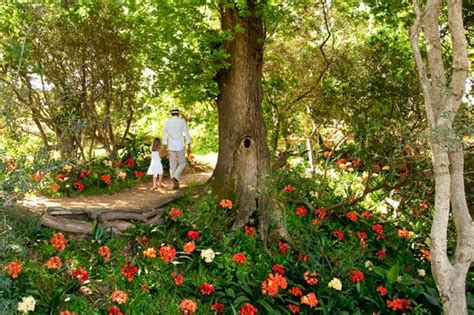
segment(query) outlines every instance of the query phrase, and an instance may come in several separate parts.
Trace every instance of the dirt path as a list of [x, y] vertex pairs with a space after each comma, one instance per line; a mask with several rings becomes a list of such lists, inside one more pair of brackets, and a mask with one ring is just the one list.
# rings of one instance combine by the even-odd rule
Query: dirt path
[[[40, 211], [44, 210], [49, 207], [82, 208], [127, 209], [140, 209], [152, 207], [155, 204], [176, 194], [177, 192], [171, 189], [172, 185], [170, 179], [165, 177], [164, 182], [166, 187], [155, 191], [150, 191], [151, 183], [151, 178], [149, 183], [145, 184], [140, 184], [133, 188], [124, 190], [120, 192], [108, 195], [90, 196], [79, 196], [70, 198], [54, 199], [38, 196], [33, 196], [24, 200], [24, 205], [33, 210]], [[212, 170], [196, 173], [185, 173], [180, 182], [182, 189], [190, 185], [190, 184], [203, 183], [212, 175]]]

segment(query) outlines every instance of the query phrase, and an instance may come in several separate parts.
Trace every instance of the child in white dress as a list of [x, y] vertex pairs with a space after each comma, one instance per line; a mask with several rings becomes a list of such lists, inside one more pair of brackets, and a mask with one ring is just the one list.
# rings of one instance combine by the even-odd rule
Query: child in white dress
[[[151, 148], [151, 162], [147, 172], [148, 175], [152, 175], [153, 177], [153, 187], [150, 189], [153, 190], [158, 189], [158, 187], [164, 187], [162, 183], [163, 171], [160, 154], [159, 152], [161, 147], [161, 140], [158, 138], [154, 138]], [[158, 181], [157, 183], [157, 179], [158, 177]]]

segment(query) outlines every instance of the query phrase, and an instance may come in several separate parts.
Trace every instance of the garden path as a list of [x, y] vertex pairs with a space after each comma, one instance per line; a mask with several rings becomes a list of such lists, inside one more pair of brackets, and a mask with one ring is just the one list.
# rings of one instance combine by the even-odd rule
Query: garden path
[[[32, 196], [24, 200], [24, 205], [29, 208], [36, 211], [42, 211], [50, 207], [79, 208], [91, 208], [118, 209], [139, 209], [150, 208], [154, 205], [177, 194], [177, 191], [170, 189], [173, 187], [168, 177], [164, 179], [165, 188], [161, 188], [155, 191], [150, 191], [152, 185], [150, 177], [150, 182], [137, 185], [133, 188], [128, 189], [112, 194], [92, 196], [80, 196], [57, 199], [38, 196]], [[212, 175], [212, 169], [198, 172], [191, 171], [184, 174], [181, 180], [181, 187], [184, 188], [192, 184], [203, 183]]]

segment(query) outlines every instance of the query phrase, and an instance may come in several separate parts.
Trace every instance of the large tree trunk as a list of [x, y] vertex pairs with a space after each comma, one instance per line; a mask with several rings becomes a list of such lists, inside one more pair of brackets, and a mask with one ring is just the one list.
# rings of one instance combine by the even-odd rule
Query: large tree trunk
[[256, 213], [259, 220], [260, 228], [265, 229], [268, 217], [266, 213], [272, 209], [271, 199], [260, 194], [256, 190], [264, 184], [265, 175], [270, 171], [269, 153], [266, 136], [266, 132], [262, 112], [262, 84], [263, 44], [265, 36], [262, 20], [262, 13], [256, 0], [247, 0], [247, 12], [239, 12], [234, 2], [220, 1], [221, 28], [232, 33], [232, 39], [223, 44], [230, 56], [228, 60], [230, 66], [218, 73], [217, 78], [220, 93], [217, 100], [219, 123], [219, 150], [218, 161], [213, 175], [210, 181], [214, 193], [221, 198], [228, 198], [236, 201], [236, 207], [231, 218], [233, 230], [240, 228], [248, 222], [252, 214]]
[[[427, 0], [426, 9], [422, 11], [417, 0], [413, 0], [416, 19], [410, 34], [410, 39], [416, 62], [424, 95], [426, 112], [431, 133], [431, 146], [433, 166], [435, 177], [435, 210], [431, 232], [432, 270], [439, 291], [445, 314], [450, 315], [458, 315], [467, 314], [466, 293], [465, 280], [471, 264], [474, 259], [474, 225], [468, 209], [464, 184], [464, 160], [463, 145], [460, 137], [456, 135], [453, 125], [454, 120], [461, 104], [461, 100], [464, 93], [468, 67], [466, 41], [462, 17], [462, 0], [448, 0], [448, 20], [452, 46], [451, 82], [447, 82], [447, 75], [443, 61], [441, 47], [439, 19], [443, 0]], [[451, 212], [456, 229], [456, 247], [453, 257], [448, 256], [448, 226]], [[427, 59], [429, 67], [429, 75], [419, 47], [419, 33], [423, 27], [425, 36]]]

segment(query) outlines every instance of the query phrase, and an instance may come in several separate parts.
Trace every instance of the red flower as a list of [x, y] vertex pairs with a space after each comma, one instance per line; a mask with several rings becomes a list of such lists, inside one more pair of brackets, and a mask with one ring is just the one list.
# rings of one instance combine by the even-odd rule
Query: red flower
[[304, 279], [308, 285], [313, 286], [318, 284], [318, 277], [317, 279], [318, 273], [316, 272], [312, 272], [306, 271], [304, 274]]
[[64, 251], [66, 247], [68, 242], [63, 233], [59, 232], [53, 234], [50, 240], [50, 242], [53, 247], [54, 248], [59, 251], [62, 252]]
[[305, 216], [307, 213], [307, 209], [304, 207], [297, 207], [295, 211], [296, 215], [299, 216]]
[[272, 271], [276, 273], [278, 273], [282, 275], [286, 274], [285, 273], [285, 270], [283, 266], [279, 264], [275, 264], [272, 268]]
[[180, 310], [185, 314], [193, 314], [196, 312], [197, 308], [197, 304], [192, 300], [188, 299], [185, 299], [181, 301], [179, 305]]
[[339, 167], [347, 162], [349, 160], [346, 158], [343, 158], [339, 159], [339, 160], [335, 162], [335, 166], [338, 167]]
[[82, 182], [78, 181], [74, 183], [73, 186], [80, 192], [82, 192], [84, 189], [84, 184]]
[[22, 270], [22, 264], [16, 261], [12, 261], [14, 262], [10, 262], [6, 267], [6, 270], [7, 274], [13, 279], [17, 279], [20, 274]]
[[128, 296], [126, 292], [119, 290], [115, 290], [111, 295], [111, 300], [119, 304], [124, 304], [127, 302], [128, 298]]
[[421, 202], [419, 205], [420, 208], [423, 209], [428, 209], [429, 206], [428, 205], [426, 202]]
[[258, 309], [254, 306], [251, 304], [248, 303], [244, 305], [239, 309], [239, 315], [254, 315], [258, 314]]
[[53, 178], [57, 178], [55, 179], [61, 182], [65, 179], [66, 179], [66, 175], [62, 174], [64, 173], [58, 173], [60, 174], [55, 174], [57, 175]]
[[176, 219], [182, 216], [182, 211], [176, 208], [172, 208], [169, 210], [169, 214], [170, 220], [175, 221], [176, 221]]
[[134, 172], [135, 176], [138, 178], [142, 178], [145, 174], [143, 171], [137, 170], [135, 171]]
[[247, 261], [246, 256], [242, 253], [237, 253], [232, 256], [232, 261], [236, 263], [243, 264], [245, 264]]
[[209, 295], [215, 292], [215, 288], [214, 285], [207, 283], [205, 283], [200, 286], [200, 293], [203, 295]]
[[360, 168], [362, 166], [362, 162], [361, 160], [353, 159], [351, 161], [355, 168]]
[[356, 212], [351, 211], [346, 213], [346, 218], [354, 222], [356, 221], [358, 216]]
[[86, 177], [88, 177], [92, 174], [92, 170], [84, 170], [86, 171], [81, 171], [79, 174], [79, 178], [82, 179]]
[[166, 244], [168, 245], [163, 245], [160, 249], [160, 258], [161, 258], [163, 262], [167, 263], [176, 258], [176, 250], [172, 245]]
[[361, 213], [361, 217], [365, 218], [369, 218], [373, 217], [373, 214], [372, 213], [368, 211], [365, 211]]
[[279, 289], [286, 289], [287, 285], [287, 281], [282, 275], [277, 273], [278, 274], [270, 274], [266, 280], [262, 282], [262, 294], [266, 295], [273, 296], [277, 295], [279, 293]]
[[382, 259], [385, 258], [386, 254], [386, 252], [382, 249], [381, 249], [377, 251], [375, 255], [380, 258]]
[[76, 280], [80, 285], [89, 279], [88, 274], [86, 270], [82, 268], [78, 268], [71, 274], [72, 278]]
[[313, 226], [314, 225], [318, 225], [320, 223], [318, 218], [313, 218], [312, 221]]
[[111, 306], [109, 309], [109, 310], [108, 314], [111, 315], [123, 315], [123, 314], [117, 306]]
[[61, 188], [59, 184], [55, 183], [54, 183], [50, 185], [50, 188], [51, 190], [56, 192], [57, 191]]
[[135, 165], [135, 161], [131, 158], [129, 158], [125, 160], [124, 163], [131, 167], [134, 167]]
[[397, 230], [397, 235], [401, 238], [409, 238], [412, 232], [409, 231], [405, 229], [403, 229], [399, 230], [401, 229]]
[[387, 290], [384, 286], [381, 285], [376, 288], [376, 292], [379, 293], [380, 296], [383, 297], [386, 295], [387, 295], [388, 291]]
[[307, 305], [311, 308], [315, 307], [319, 302], [315, 294], [314, 293], [310, 293], [306, 295], [301, 297], [301, 301], [300, 299], [301, 304], [303, 304]]
[[328, 214], [326, 209], [325, 208], [322, 208], [315, 210], [315, 214], [321, 219], [323, 219], [327, 217], [327, 213]]
[[427, 261], [431, 261], [432, 258], [430, 250], [426, 249], [421, 249], [421, 254], [422, 252], [423, 258]]
[[366, 233], [362, 231], [357, 231], [356, 233], [358, 238], [362, 239], [363, 240], [368, 238], [366, 237], [368, 237]]
[[299, 261], [309, 261], [310, 259], [310, 257], [302, 253], [300, 253], [296, 255], [296, 259]]
[[107, 174], [103, 174], [105, 175], [100, 176], [100, 180], [107, 185], [110, 185], [112, 183], [111, 176]]
[[231, 200], [227, 199], [222, 199], [219, 204], [222, 208], [227, 209], [232, 209], [233, 205]]
[[302, 292], [300, 288], [296, 287], [293, 287], [289, 289], [288, 292], [292, 295], [296, 297], [297, 296], [302, 296]]
[[300, 309], [298, 305], [293, 304], [289, 304], [288, 307], [289, 311], [292, 313], [299, 313]]
[[200, 233], [198, 231], [194, 230], [190, 230], [187, 234], [188, 237], [193, 240], [197, 240], [200, 236]]
[[173, 277], [175, 285], [178, 286], [182, 285], [182, 284], [184, 281], [184, 276], [181, 274], [177, 274], [177, 273], [173, 271], [172, 273], [171, 271], [171, 276]]
[[192, 242], [188, 242], [183, 245], [183, 250], [188, 254], [192, 254], [196, 248], [195, 243], [191, 241]]
[[365, 277], [363, 273], [361, 271], [357, 270], [352, 270], [349, 276], [349, 279], [354, 283], [359, 283], [363, 281]]
[[333, 236], [337, 238], [340, 242], [344, 237], [344, 233], [340, 230], [336, 230], [333, 232]]
[[105, 245], [104, 245], [98, 248], [98, 254], [106, 261], [110, 260], [111, 254], [110, 249]]
[[212, 304], [210, 308], [212, 312], [217, 312], [219, 314], [224, 314], [225, 309], [224, 308], [224, 304], [219, 302], [216, 302]]
[[284, 186], [283, 190], [286, 192], [292, 192], [296, 190], [297, 189], [293, 186], [291, 185], [287, 185], [285, 186]]
[[124, 264], [120, 270], [121, 275], [128, 278], [128, 281], [131, 282], [138, 271], [138, 267], [131, 263], [126, 263], [125, 266]]
[[256, 235], [256, 231], [255, 227], [247, 226], [244, 227], [245, 234], [250, 236], [254, 236]]
[[410, 300], [398, 298], [394, 298], [396, 299], [386, 301], [387, 305], [388, 308], [393, 310], [394, 311], [405, 311], [410, 309], [411, 308], [411, 304]]
[[279, 248], [279, 252], [282, 253], [288, 253], [289, 249], [289, 246], [287, 242], [282, 242], [281, 240], [278, 244]]
[[373, 232], [374, 231], [377, 234], [382, 235], [384, 233], [384, 229], [383, 229], [382, 225], [378, 224], [373, 224], [371, 228]]

